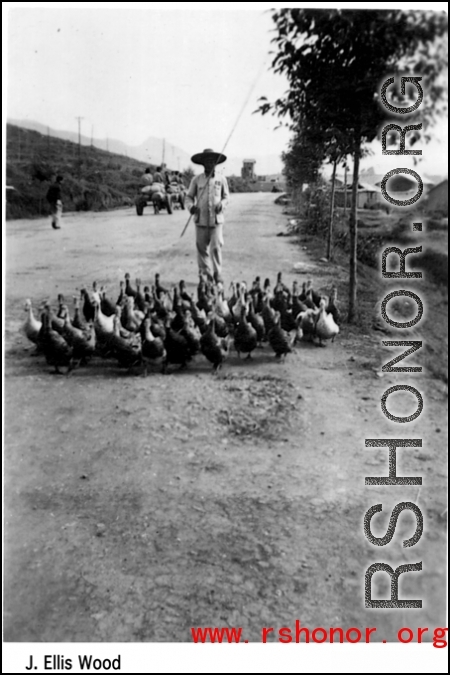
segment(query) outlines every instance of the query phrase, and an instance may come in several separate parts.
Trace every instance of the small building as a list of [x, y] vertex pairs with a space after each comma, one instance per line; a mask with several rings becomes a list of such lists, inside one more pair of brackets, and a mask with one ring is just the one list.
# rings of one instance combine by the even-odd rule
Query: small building
[[[375, 208], [375, 204], [387, 206], [392, 206], [388, 200], [384, 197], [381, 191], [381, 185], [384, 175], [367, 172], [361, 172], [358, 183], [358, 208]], [[416, 179], [408, 174], [396, 174], [389, 179], [386, 187], [387, 191], [391, 198], [401, 202], [410, 199], [416, 195], [418, 187]], [[345, 184], [340, 176], [336, 176], [335, 206], [351, 205], [351, 193], [352, 189], [351, 180], [351, 176], [347, 176], [350, 181], [345, 188]], [[428, 194], [433, 185], [432, 180], [422, 173], [423, 191], [424, 196]]]
[[429, 191], [426, 209], [428, 213], [439, 212], [447, 216], [448, 214], [448, 179], [445, 179]]
[[[383, 205], [387, 203], [382, 194], [379, 186], [363, 182], [358, 182], [357, 201], [357, 208], [361, 209], [376, 208], [376, 204]], [[347, 186], [341, 185], [336, 180], [336, 184], [334, 200], [335, 206], [340, 207], [350, 207], [352, 200], [352, 185], [347, 184]]]
[[254, 167], [256, 163], [256, 160], [250, 159], [243, 159], [243, 166], [241, 170], [241, 177], [246, 180], [253, 180], [256, 178], [255, 175]]
[[377, 186], [364, 183], [359, 183], [357, 206], [359, 208], [367, 208], [371, 207], [375, 208], [375, 205], [379, 205], [381, 204], [386, 205], [386, 201], [381, 192], [381, 188]]

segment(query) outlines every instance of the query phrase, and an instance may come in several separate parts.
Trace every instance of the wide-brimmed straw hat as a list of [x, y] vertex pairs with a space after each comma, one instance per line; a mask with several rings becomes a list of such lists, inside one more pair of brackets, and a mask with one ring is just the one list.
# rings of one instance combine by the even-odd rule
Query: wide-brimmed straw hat
[[192, 162], [198, 164], [203, 165], [205, 160], [208, 159], [212, 160], [216, 165], [225, 162], [227, 158], [225, 155], [216, 152], [209, 148], [203, 151], [202, 153], [198, 153], [192, 156], [191, 159]]

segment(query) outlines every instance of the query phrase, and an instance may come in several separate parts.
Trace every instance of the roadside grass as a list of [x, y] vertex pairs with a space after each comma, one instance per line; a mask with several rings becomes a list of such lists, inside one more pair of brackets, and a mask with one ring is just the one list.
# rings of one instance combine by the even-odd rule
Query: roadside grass
[[[447, 322], [448, 310], [448, 222], [446, 218], [427, 217], [417, 209], [405, 214], [394, 209], [389, 215], [381, 211], [359, 210], [358, 218], [358, 300], [355, 324], [343, 324], [341, 331], [342, 338], [357, 338], [358, 343], [369, 335], [379, 335], [380, 340], [398, 339], [398, 334], [381, 319], [380, 302], [386, 291], [381, 276], [381, 251], [390, 245], [403, 249], [423, 245], [422, 253], [408, 256], [407, 268], [422, 271], [424, 280], [416, 280], [415, 290], [424, 300], [426, 307], [426, 316], [418, 328], [401, 332], [403, 339], [424, 339], [424, 349], [421, 363], [428, 375], [448, 385], [448, 358], [447, 354], [448, 338]], [[342, 209], [338, 209], [335, 216], [334, 233], [333, 268], [339, 276], [339, 306], [344, 318], [348, 311], [348, 256], [349, 246], [348, 213], [345, 217]], [[316, 232], [311, 233], [308, 218], [297, 218], [294, 225], [288, 225], [291, 235], [299, 235], [299, 244], [306, 244], [313, 257], [319, 260], [325, 255], [325, 228], [319, 231], [315, 222]], [[423, 234], [412, 230], [412, 222], [423, 222]], [[291, 205], [285, 214], [291, 217], [298, 216], [298, 211]], [[404, 308], [398, 307], [400, 315]]]

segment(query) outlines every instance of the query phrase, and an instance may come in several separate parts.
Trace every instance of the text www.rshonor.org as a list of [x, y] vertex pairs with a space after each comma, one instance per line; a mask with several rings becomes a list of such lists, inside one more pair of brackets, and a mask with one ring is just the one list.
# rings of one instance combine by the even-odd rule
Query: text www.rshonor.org
[[[300, 621], [296, 620], [294, 628], [282, 627], [278, 629], [271, 627], [262, 627], [261, 632], [261, 642], [300, 643], [359, 643], [380, 642], [375, 636], [377, 629], [373, 627], [366, 627], [362, 630], [356, 627], [351, 627], [345, 630], [339, 627], [332, 627], [328, 629], [321, 627], [310, 629], [301, 625]], [[243, 627], [191, 627], [191, 633], [194, 643], [248, 643], [243, 634]], [[436, 628], [432, 629], [420, 627], [414, 630], [408, 627], [401, 627], [397, 633], [397, 641], [404, 644], [413, 642], [420, 643], [427, 641], [432, 637], [432, 645], [436, 648], [442, 648], [447, 647], [446, 635], [449, 628]]]

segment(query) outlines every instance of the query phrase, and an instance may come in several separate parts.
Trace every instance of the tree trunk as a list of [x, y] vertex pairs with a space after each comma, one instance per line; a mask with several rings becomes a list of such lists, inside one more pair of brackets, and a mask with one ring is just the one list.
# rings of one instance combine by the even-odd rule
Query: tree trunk
[[327, 244], [327, 252], [326, 256], [329, 262], [332, 260], [332, 249], [333, 227], [334, 210], [335, 188], [335, 182], [336, 172], [337, 160], [334, 160], [333, 164], [332, 181], [331, 187], [330, 208], [330, 214], [328, 231]]
[[350, 242], [349, 277], [349, 297], [348, 322], [353, 323], [356, 317], [357, 289], [357, 212], [358, 190], [359, 165], [360, 161], [360, 141], [357, 139], [354, 155], [353, 184], [352, 187], [352, 199], [349, 222]]
[[347, 204], [347, 172], [348, 168], [347, 167], [347, 162], [345, 166], [344, 179], [344, 216], [346, 216]]

